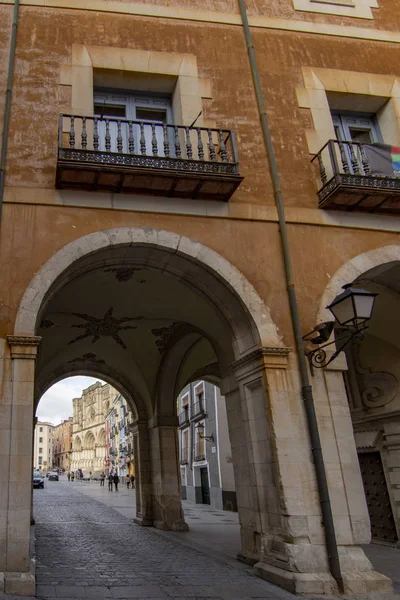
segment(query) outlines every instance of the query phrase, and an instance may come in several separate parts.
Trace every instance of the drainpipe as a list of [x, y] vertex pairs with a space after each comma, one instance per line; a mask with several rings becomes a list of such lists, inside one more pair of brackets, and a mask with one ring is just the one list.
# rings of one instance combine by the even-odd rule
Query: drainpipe
[[254, 86], [263, 136], [268, 159], [278, 217], [280, 235], [292, 324], [296, 347], [302, 390], [302, 396], [304, 401], [315, 468], [325, 532], [326, 545], [330, 570], [333, 577], [336, 581], [340, 592], [344, 594], [344, 588], [339, 559], [336, 537], [323, 457], [314, 404], [312, 388], [308, 374], [295, 289], [293, 279], [291, 261], [280, 181], [264, 100], [255, 53], [244, 0], [238, 0]]
[[2, 142], [0, 160], [0, 225], [1, 223], [2, 209], [4, 192], [6, 159], [8, 143], [9, 124], [11, 107], [12, 91], [15, 57], [16, 41], [18, 22], [19, 4], [19, 0], [14, 0], [14, 10], [12, 26], [9, 61], [6, 95], [3, 124]]

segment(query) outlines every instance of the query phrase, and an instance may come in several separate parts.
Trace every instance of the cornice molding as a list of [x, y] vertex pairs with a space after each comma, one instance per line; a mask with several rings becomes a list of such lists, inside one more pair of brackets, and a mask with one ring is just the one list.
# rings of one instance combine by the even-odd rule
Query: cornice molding
[[42, 338], [39, 336], [18, 336], [8, 335], [7, 340], [10, 346], [10, 347], [15, 346], [39, 346], [41, 342]]
[[39, 345], [40, 345], [42, 338], [38, 336], [18, 336], [8, 335], [7, 340], [10, 347], [12, 359], [35, 359], [37, 355]]
[[291, 348], [287, 347], [262, 347], [250, 352], [233, 363], [232, 362], [231, 368], [235, 371], [240, 368], [245, 366], [252, 362], [257, 361], [266, 357], [278, 357], [283, 358], [285, 362], [291, 351]]
[[[145, 4], [137, 2], [127, 3], [105, 0], [86, 0], [84, 7], [72, 6], [68, 0], [21, 0], [21, 6], [38, 7], [71, 10], [91, 11], [129, 15], [140, 17], [150, 17], [185, 21], [206, 22], [214, 24], [242, 26], [239, 14], [179, 7]], [[378, 41], [390, 43], [400, 43], [400, 32], [355, 26], [340, 25], [310, 21], [302, 21], [294, 19], [274, 18], [261, 15], [249, 15], [249, 26], [260, 28], [318, 35], [322, 35]], [[15, 0], [0, 0], [0, 5], [13, 5]]]

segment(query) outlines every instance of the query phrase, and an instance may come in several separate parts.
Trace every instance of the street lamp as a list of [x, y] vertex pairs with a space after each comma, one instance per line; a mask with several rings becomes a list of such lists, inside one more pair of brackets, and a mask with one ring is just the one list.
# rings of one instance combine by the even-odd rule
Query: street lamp
[[346, 284], [343, 288], [345, 291], [338, 295], [328, 307], [337, 322], [344, 327], [352, 327], [357, 330], [365, 328], [365, 324], [371, 317], [375, 302], [375, 298], [378, 294], [361, 289], [351, 287], [351, 284]]
[[201, 439], [205, 439], [206, 441], [210, 441], [214, 442], [214, 437], [212, 433], [211, 436], [206, 436], [204, 435], [204, 431], [205, 429], [204, 424], [201, 423], [196, 426], [199, 438]]
[[[332, 314], [335, 320], [322, 323], [317, 326], [310, 332], [303, 337], [304, 340], [318, 345], [322, 343], [324, 344], [306, 354], [309, 360], [311, 371], [312, 373], [313, 367], [320, 368], [325, 367], [333, 361], [351, 340], [362, 341], [364, 337], [364, 332], [367, 328], [366, 322], [371, 318], [377, 294], [366, 290], [352, 287], [352, 284], [347, 284], [342, 287], [344, 291], [335, 298], [330, 305], [326, 307]], [[333, 342], [328, 342], [335, 325], [336, 324], [340, 325], [341, 329]], [[336, 347], [336, 351], [328, 358], [324, 348], [333, 344], [340, 344]]]

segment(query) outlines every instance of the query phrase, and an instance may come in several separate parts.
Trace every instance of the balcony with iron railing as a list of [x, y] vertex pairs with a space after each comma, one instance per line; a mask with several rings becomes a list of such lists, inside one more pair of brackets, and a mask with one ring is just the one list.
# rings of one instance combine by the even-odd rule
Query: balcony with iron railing
[[242, 180], [239, 170], [235, 136], [232, 130], [170, 125], [154, 122], [108, 118], [102, 118], [61, 114], [59, 124], [59, 142], [56, 181], [56, 188], [63, 189], [144, 194], [161, 196], [228, 201]]
[[203, 417], [207, 415], [205, 410], [204, 403], [201, 401], [196, 401], [198, 402], [194, 402], [192, 409], [191, 418], [191, 420], [195, 420]]
[[181, 428], [187, 426], [189, 423], [189, 407], [185, 406], [183, 410], [179, 413], [178, 418], [178, 426]]
[[393, 147], [388, 145], [380, 144], [365, 144], [347, 141], [329, 140], [313, 158], [311, 162], [316, 165], [319, 180], [318, 189], [319, 208], [334, 210], [351, 211], [400, 215], [400, 170], [397, 175], [392, 163]]

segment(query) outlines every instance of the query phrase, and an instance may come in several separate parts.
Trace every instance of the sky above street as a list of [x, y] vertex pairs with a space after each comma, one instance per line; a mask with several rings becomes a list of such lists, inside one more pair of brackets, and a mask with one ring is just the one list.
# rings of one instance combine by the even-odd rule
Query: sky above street
[[82, 390], [99, 380], [90, 377], [80, 376], [74, 377], [70, 377], [59, 382], [50, 388], [42, 397], [39, 403], [36, 413], [38, 420], [48, 422], [57, 425], [64, 420], [72, 416], [72, 399], [81, 396]]

